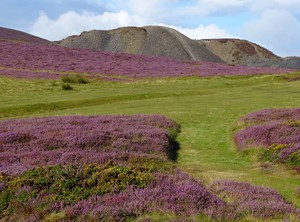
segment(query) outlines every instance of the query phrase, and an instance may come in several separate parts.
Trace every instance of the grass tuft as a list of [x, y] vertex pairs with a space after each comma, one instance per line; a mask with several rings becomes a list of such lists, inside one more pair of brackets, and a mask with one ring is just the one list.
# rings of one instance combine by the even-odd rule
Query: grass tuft
[[66, 83], [62, 84], [62, 89], [68, 91], [69, 90], [73, 90], [73, 87], [69, 84]]
[[90, 80], [85, 77], [81, 75], [65, 75], [67, 76], [62, 76], [61, 79], [62, 82], [65, 83], [70, 83], [81, 84], [85, 84], [90, 83]]

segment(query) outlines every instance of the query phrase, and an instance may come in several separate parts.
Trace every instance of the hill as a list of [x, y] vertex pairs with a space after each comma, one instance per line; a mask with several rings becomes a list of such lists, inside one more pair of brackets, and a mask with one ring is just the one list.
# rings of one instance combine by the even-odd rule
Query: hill
[[280, 67], [285, 68], [300, 69], [299, 57], [291, 58], [282, 58], [276, 55], [267, 49], [254, 43], [245, 40], [235, 39], [215, 39], [193, 40], [173, 29], [160, 26], [146, 26], [144, 27], [125, 27], [107, 31], [101, 30], [94, 30], [71, 36], [55, 43], [61, 46], [73, 48], [84, 48], [102, 51], [119, 52], [157, 56], [163, 56], [183, 60], [204, 61], [226, 63], [234, 65], [240, 65], [264, 67]]
[[274, 54], [274, 53], [267, 49], [259, 45], [246, 40], [236, 39], [204, 39], [202, 40], [198, 40], [199, 44], [205, 47], [224, 61], [229, 64], [238, 65], [254, 66], [263, 67], [276, 67], [296, 69], [300, 69], [300, 57], [287, 57], [283, 58]]
[[0, 27], [0, 40], [9, 40], [25, 42], [29, 43], [44, 44], [48, 44], [51, 42], [49, 41], [27, 33], [11, 29], [2, 27]]
[[294, 56], [292, 57], [287, 57], [283, 58], [283, 59], [280, 63], [279, 67], [286, 67], [294, 69], [300, 69], [300, 57], [296, 57]]
[[197, 60], [215, 62], [224, 62], [218, 57], [204, 47], [177, 31], [171, 28], [156, 26], [147, 26], [145, 27], [126, 27], [107, 31], [99, 30], [93, 30], [88, 32], [84, 32], [77, 36], [72, 36], [57, 42], [58, 45], [73, 48], [87, 48], [101, 51], [118, 52], [123, 52], [127, 53], [169, 57], [174, 59], [187, 60]]

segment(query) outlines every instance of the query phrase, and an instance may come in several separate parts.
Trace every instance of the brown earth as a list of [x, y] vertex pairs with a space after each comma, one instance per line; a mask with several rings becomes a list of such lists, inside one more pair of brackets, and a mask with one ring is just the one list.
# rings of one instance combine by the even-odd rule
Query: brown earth
[[268, 67], [271, 66], [275, 66], [282, 61], [282, 58], [276, 55], [270, 51], [254, 43], [250, 42], [246, 40], [234, 39], [208, 39], [204, 40], [199, 40], [198, 42], [203, 45], [208, 49], [227, 63], [235, 65], [259, 66], [264, 66]]

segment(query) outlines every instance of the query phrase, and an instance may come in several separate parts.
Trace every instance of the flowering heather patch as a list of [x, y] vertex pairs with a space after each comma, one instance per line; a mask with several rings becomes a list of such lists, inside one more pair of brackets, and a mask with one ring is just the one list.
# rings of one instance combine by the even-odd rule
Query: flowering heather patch
[[210, 193], [207, 189], [187, 175], [179, 171], [178, 171], [172, 175], [160, 174], [151, 182], [147, 188], [143, 189], [135, 188], [131, 186], [125, 191], [119, 194], [115, 195], [94, 196], [84, 201], [78, 203], [73, 206], [67, 208], [66, 213], [67, 217], [72, 221], [77, 217], [88, 221], [97, 218], [106, 218], [111, 221], [120, 221], [126, 217], [135, 217], [152, 212], [173, 213], [178, 216], [182, 216], [187, 219], [202, 213], [209, 217], [217, 219], [229, 219], [229, 217], [233, 217], [234, 214], [230, 215], [226, 210], [227, 206], [225, 202], [220, 200], [214, 195]]
[[242, 118], [241, 121], [242, 121], [249, 124], [254, 123], [260, 123], [274, 121], [281, 121], [279, 122], [288, 121], [295, 121], [300, 120], [300, 108], [295, 108], [293, 109], [264, 109], [260, 111], [254, 112]]
[[239, 149], [242, 150], [255, 147], [263, 147], [264, 150], [260, 156], [260, 159], [266, 161], [276, 161], [288, 164], [299, 170], [300, 168], [300, 108], [295, 109], [267, 109], [247, 115], [241, 119], [246, 124], [253, 124], [236, 133], [235, 138], [236, 143]]
[[[111, 53], [80, 49], [72, 49], [51, 45], [43, 45], [20, 43], [4, 41], [0, 41], [0, 57], [1, 55], [0, 66], [3, 69], [13, 69], [24, 70], [23, 78], [31, 78], [34, 76], [45, 78], [40, 75], [36, 75], [44, 73], [46, 79], [53, 73], [61, 72], [82, 73], [86, 73], [93, 77], [103, 77], [103, 73], [112, 77], [120, 75], [129, 78], [137, 78], [187, 76], [198, 76], [203, 77], [207, 76], [228, 75], [241, 75], [264, 74], [269, 74], [293, 72], [293, 70], [276, 68], [249, 67], [239, 66], [231, 66], [221, 63], [199, 62], [189, 62], [179, 61], [167, 58], [119, 53]], [[1, 74], [10, 75], [13, 77], [20, 77], [20, 71], [8, 71], [10, 72], [1, 71], [0, 76]], [[31, 71], [37, 73], [31, 74], [27, 72]], [[58, 78], [55, 74], [52, 78]]]
[[60, 219], [66, 221], [92, 221], [96, 220], [111, 221], [123, 221], [130, 218], [133, 219], [148, 213], [153, 212], [171, 213], [179, 217], [191, 218], [201, 214], [217, 219], [231, 219], [236, 216], [230, 207], [228, 209], [225, 202], [220, 200], [213, 194], [208, 191], [204, 186], [197, 182], [187, 175], [177, 170], [172, 174], [150, 174], [137, 171], [111, 163], [103, 166], [95, 165], [74, 165], [42, 167], [30, 170], [16, 177], [8, 178], [4, 187], [1, 193], [0, 210], [0, 221], [15, 220], [19, 220], [31, 218], [31, 221], [40, 221], [45, 219], [50, 214], [55, 214], [60, 215]]
[[[4, 120], [0, 122], [0, 221], [46, 221], [50, 220], [71, 221], [118, 221], [133, 220], [152, 213], [172, 215], [177, 219], [193, 220], [198, 216], [216, 219], [221, 221], [235, 220], [241, 217], [241, 212], [235, 209], [236, 205], [221, 200], [201, 184], [179, 170], [168, 159], [176, 147], [174, 140], [179, 130], [179, 125], [163, 116], [153, 115], [135, 115], [133, 116], [79, 116], [55, 117]], [[282, 207], [281, 211], [293, 213], [290, 209], [290, 205], [280, 202]], [[242, 205], [248, 209], [242, 212], [252, 211], [253, 206]], [[279, 212], [271, 211], [266, 217], [272, 217]]]
[[131, 156], [140, 155], [145, 158], [149, 158], [154, 155], [166, 160], [174, 151], [174, 139], [178, 131], [179, 126], [172, 121], [162, 116], [155, 115], [151, 116], [141, 115], [134, 116], [79, 116], [57, 117], [22, 119], [13, 119], [0, 122], [0, 164], [0, 171], [7, 174], [17, 175], [32, 167], [59, 164], [97, 162], [103, 163], [110, 159], [121, 160], [125, 161]]
[[50, 72], [45, 72], [28, 70], [12, 69], [4, 69], [0, 67], [0, 76], [4, 76], [18, 78], [24, 78], [25, 75], [26, 77], [26, 79], [57, 79], [61, 77], [63, 75], [60, 73], [54, 72], [48, 71]]
[[82, 116], [54, 117], [23, 119], [11, 119], [0, 122], [0, 190], [0, 221], [12, 221], [16, 220], [33, 221], [46, 220], [49, 215], [57, 214], [62, 219], [73, 221], [84, 219], [88, 220], [124, 220], [128, 218], [135, 218], [145, 213], [158, 211], [173, 213], [180, 216], [195, 216], [201, 213], [209, 217], [223, 218], [225, 203], [209, 192], [205, 187], [188, 176], [175, 169], [172, 163], [167, 160], [168, 152], [172, 151], [173, 142], [179, 129], [178, 125], [174, 122], [161, 116], [156, 115], [150, 116], [136, 115], [134, 116]]
[[240, 182], [230, 181], [225, 180], [223, 181], [216, 181], [212, 186], [212, 188], [218, 196], [222, 196], [227, 198], [231, 200], [232, 204], [238, 213], [245, 215], [245, 214], [249, 214], [252, 216], [260, 218], [282, 218], [286, 217], [290, 214], [294, 214], [300, 217], [300, 210], [296, 208], [291, 204], [286, 202], [284, 198], [274, 190], [268, 188], [257, 186], [252, 185], [244, 182]]
[[236, 134], [236, 142], [239, 148], [243, 149], [251, 147], [260, 147], [258, 146], [268, 147], [274, 144], [288, 144], [292, 145], [300, 142], [300, 126], [294, 126], [293, 124], [276, 122], [278, 123], [274, 123], [259, 125], [250, 126]]

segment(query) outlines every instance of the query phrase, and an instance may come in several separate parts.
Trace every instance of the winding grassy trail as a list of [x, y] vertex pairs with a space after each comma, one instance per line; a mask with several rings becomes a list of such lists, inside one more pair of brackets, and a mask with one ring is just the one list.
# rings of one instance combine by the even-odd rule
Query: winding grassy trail
[[247, 77], [189, 78], [163, 79], [150, 81], [145, 80], [131, 83], [121, 83], [93, 82], [82, 85], [76, 84], [72, 85], [75, 90], [69, 91], [63, 91], [59, 81], [54, 82], [50, 80], [19, 80], [0, 77], [0, 118], [28, 116], [71, 115], [82, 114], [86, 115], [105, 114], [161, 114], [171, 118], [181, 124], [181, 132], [178, 138], [180, 145], [178, 160], [178, 166], [183, 170], [189, 173], [194, 177], [208, 184], [217, 179], [229, 179], [243, 181], [274, 188], [300, 208], [300, 198], [294, 195], [296, 189], [300, 187], [300, 176], [282, 166], [276, 165], [269, 168], [261, 167], [253, 154], [240, 153], [236, 151], [232, 138], [238, 119], [248, 113], [265, 108], [294, 107], [300, 107], [300, 81], [287, 81], [280, 77], [268, 76]]

